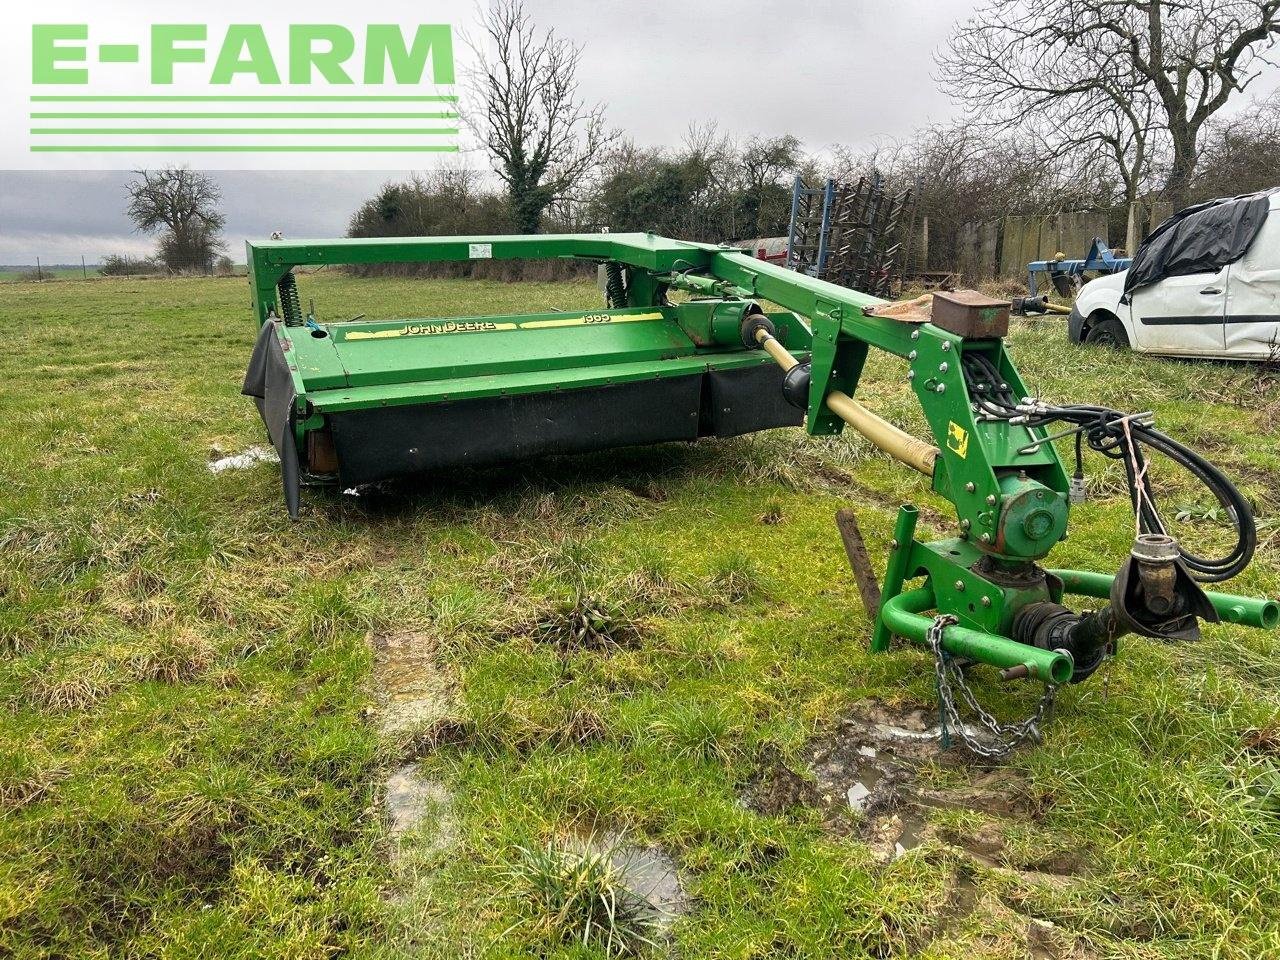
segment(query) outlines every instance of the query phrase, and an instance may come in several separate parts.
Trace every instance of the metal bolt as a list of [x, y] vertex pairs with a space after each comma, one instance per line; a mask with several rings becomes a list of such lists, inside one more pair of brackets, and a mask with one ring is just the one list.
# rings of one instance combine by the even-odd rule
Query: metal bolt
[[890, 543], [890, 549], [894, 550], [898, 549], [900, 544], [896, 539], [892, 539]]
[[946, 392], [946, 384], [940, 383], [935, 387], [935, 392], [940, 394]]
[[948, 341], [944, 341], [941, 345], [941, 350], [945, 352], [949, 351], [951, 348], [951, 343]]
[[908, 380], [912, 380], [916, 377], [916, 372], [914, 369], [910, 369], [907, 376]]
[[918, 329], [912, 331], [910, 335], [910, 339], [914, 341], [919, 339], [920, 333]]
[[949, 364], [944, 361], [939, 366], [939, 372], [946, 373], [949, 369]]
[[989, 543], [991, 540], [991, 535], [988, 533], [983, 533], [980, 539], [985, 543]]
[[908, 356], [908, 360], [912, 361], [916, 360], [918, 356], [918, 352], [914, 349], [909, 352]]
[[965, 583], [961, 580], [956, 580], [954, 586], [956, 591], [961, 592], [965, 591]]
[[963, 530], [968, 531], [971, 527], [971, 522], [967, 517], [961, 521], [960, 525]]
[[981, 599], [981, 603], [983, 607], [990, 607], [992, 604], [991, 598], [988, 596], [983, 596]]
[[971, 493], [975, 492], [976, 488], [975, 483], [971, 482], [967, 482], [964, 488], [966, 492]]
[[996, 496], [993, 494], [989, 494], [986, 498], [986, 503], [989, 505], [995, 505], [996, 501]]

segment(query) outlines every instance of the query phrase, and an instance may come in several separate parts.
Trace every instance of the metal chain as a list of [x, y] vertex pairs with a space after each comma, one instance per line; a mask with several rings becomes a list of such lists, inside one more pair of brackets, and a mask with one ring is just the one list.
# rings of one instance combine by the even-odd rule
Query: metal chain
[[[935, 618], [926, 633], [926, 641], [934, 654], [936, 681], [939, 695], [944, 741], [950, 729], [971, 752], [985, 759], [999, 759], [1029, 740], [1040, 741], [1039, 724], [1052, 707], [1058, 687], [1053, 683], [1047, 684], [1035, 712], [1025, 720], [1009, 724], [1002, 724], [981, 706], [965, 681], [961, 670], [942, 647], [944, 629], [959, 622], [955, 615], [945, 614]], [[955, 703], [956, 690], [972, 711], [978, 724], [991, 738], [976, 736], [965, 723]]]

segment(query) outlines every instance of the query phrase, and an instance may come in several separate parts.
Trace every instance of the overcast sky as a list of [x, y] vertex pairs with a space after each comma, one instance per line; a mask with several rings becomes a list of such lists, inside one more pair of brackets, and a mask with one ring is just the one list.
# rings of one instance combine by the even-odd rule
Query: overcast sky
[[[584, 45], [580, 76], [584, 93], [607, 104], [608, 120], [640, 144], [677, 143], [691, 122], [713, 121], [732, 136], [795, 134], [811, 152], [837, 144], [862, 145], [881, 137], [905, 137], [913, 128], [954, 116], [954, 109], [934, 83], [932, 54], [954, 24], [976, 6], [975, 0], [653, 0], [642, 3], [603, 3], [598, 0], [528, 0], [537, 21]], [[0, 265], [42, 262], [94, 262], [109, 252], [150, 253], [154, 240], [133, 233], [124, 213], [126, 172], [0, 173]], [[215, 175], [222, 188], [230, 253], [241, 261], [244, 238], [266, 236], [276, 228], [295, 238], [343, 235], [352, 210], [394, 174], [385, 172], [265, 173], [219, 171]]]

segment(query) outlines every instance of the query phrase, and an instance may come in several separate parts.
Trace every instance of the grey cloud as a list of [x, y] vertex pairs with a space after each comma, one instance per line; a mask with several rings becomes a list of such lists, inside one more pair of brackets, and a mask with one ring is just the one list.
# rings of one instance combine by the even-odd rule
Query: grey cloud
[[[955, 20], [974, 9], [977, 0], [656, 0], [641, 4], [587, 0], [528, 0], [536, 20], [585, 46], [579, 74], [584, 95], [605, 104], [610, 123], [641, 144], [677, 143], [692, 122], [712, 122], [734, 137], [792, 132], [813, 152], [835, 144], [864, 145], [885, 137], [906, 137], [916, 127], [955, 116], [955, 109], [934, 83], [932, 52], [947, 36]], [[126, 172], [17, 173], [0, 171], [0, 263], [29, 263], [38, 254], [43, 260], [77, 262], [81, 253], [92, 261], [109, 252], [146, 252], [153, 242], [133, 231], [124, 213]], [[352, 212], [386, 180], [405, 175], [388, 172], [233, 172], [214, 173], [223, 190], [229, 252], [239, 260], [244, 237], [264, 237], [277, 228], [294, 237], [342, 235]], [[1256, 96], [1276, 86], [1277, 70], [1252, 89]]]

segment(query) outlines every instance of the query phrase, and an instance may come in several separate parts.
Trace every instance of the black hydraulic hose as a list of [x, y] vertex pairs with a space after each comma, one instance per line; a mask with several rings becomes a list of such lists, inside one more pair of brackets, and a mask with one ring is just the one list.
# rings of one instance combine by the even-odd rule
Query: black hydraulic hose
[[1033, 413], [1025, 405], [1022, 410], [993, 363], [985, 356], [977, 353], [964, 356], [963, 369], [967, 387], [980, 415], [1021, 422], [1034, 428], [1056, 423], [1070, 423], [1077, 428], [1075, 442], [1078, 474], [1081, 466], [1081, 443], [1087, 443], [1092, 450], [1123, 463], [1131, 501], [1141, 533], [1168, 533], [1145, 475], [1147, 462], [1144, 447], [1162, 454], [1195, 477], [1227, 512], [1238, 535], [1235, 547], [1222, 558], [1206, 558], [1179, 547], [1182, 560], [1198, 582], [1219, 582], [1234, 577], [1244, 570], [1256, 551], [1257, 531], [1251, 505], [1220, 469], [1189, 448], [1134, 417], [1102, 406], [1038, 404]]

